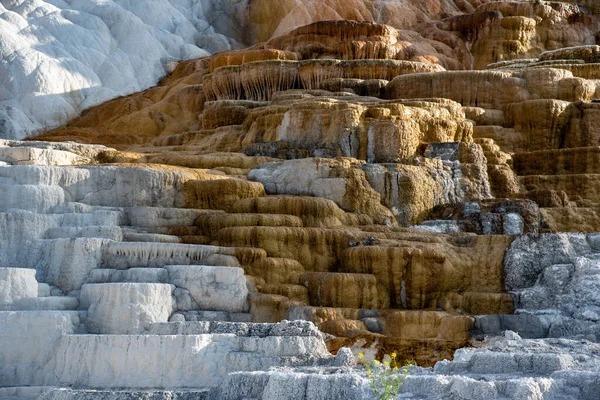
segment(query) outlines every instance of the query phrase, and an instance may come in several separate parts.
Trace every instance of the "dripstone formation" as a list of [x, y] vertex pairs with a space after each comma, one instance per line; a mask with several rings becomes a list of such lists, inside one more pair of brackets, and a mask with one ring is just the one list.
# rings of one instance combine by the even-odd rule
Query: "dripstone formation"
[[[0, 268], [0, 398], [53, 400], [82, 399], [376, 399], [365, 370], [354, 357], [361, 351], [369, 361], [393, 353], [417, 363], [400, 390], [399, 399], [596, 399], [600, 390], [600, 88], [600, 10], [594, 1], [326, 1], [240, 2], [240, 7], [195, 1], [188, 22], [177, 28], [166, 23], [158, 9], [176, 25], [188, 5], [160, 2], [147, 14], [127, 2], [54, 5], [41, 1], [15, 1], [0, 7], [0, 45], [14, 48], [12, 59], [0, 51], [0, 96]], [[64, 65], [50, 68], [40, 58], [37, 75], [62, 70], [52, 78], [57, 98], [44, 97], [47, 79], [31, 80], [17, 60], [33, 45], [20, 39], [29, 28], [34, 38], [44, 38], [40, 25], [61, 37], [68, 24], [91, 27], [107, 34], [96, 45], [116, 44], [102, 65], [94, 61], [102, 52], [91, 45], [76, 51], [83, 35], [61, 50], [51, 46], [44, 56]], [[125, 89], [120, 83], [142, 59], [121, 30], [124, 15], [137, 16], [131, 32], [143, 32], [162, 48], [146, 54], [148, 66], [170, 53], [169, 68], [145, 70], [135, 85]], [[99, 85], [68, 94], [74, 78], [98, 76]], [[227, 19], [208, 18], [223, 11]], [[66, 113], [63, 102], [74, 102]]]

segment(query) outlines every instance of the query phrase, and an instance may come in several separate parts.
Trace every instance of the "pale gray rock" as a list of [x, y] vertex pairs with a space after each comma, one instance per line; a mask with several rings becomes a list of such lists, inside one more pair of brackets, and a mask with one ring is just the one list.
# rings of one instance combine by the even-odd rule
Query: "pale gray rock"
[[[581, 234], [546, 234], [542, 235], [524, 235], [515, 240], [506, 254], [505, 259], [506, 282], [514, 300], [517, 314], [535, 316], [549, 337], [583, 338], [595, 341], [600, 341], [598, 322], [600, 318], [600, 257], [590, 245], [595, 240], [595, 236], [587, 237]], [[522, 333], [516, 325], [512, 329]]]
[[77, 297], [57, 296], [48, 296], [50, 297], [32, 298], [24, 298], [16, 301], [9, 306], [1, 307], [7, 310], [20, 311], [18, 310], [27, 311], [57, 310], [77, 310], [79, 305], [79, 301]]
[[198, 310], [199, 306], [191, 295], [187, 289], [179, 288], [175, 288], [173, 294], [176, 300], [176, 309], [179, 311], [183, 311]]
[[167, 284], [141, 283], [107, 283], [103, 284], [84, 284], [81, 291], [81, 307], [88, 308], [87, 327], [90, 332], [112, 334], [128, 334], [141, 333], [149, 329], [152, 323], [159, 322], [167, 322], [173, 308], [172, 286]]
[[439, 361], [433, 370], [417, 368], [412, 370], [401, 390], [401, 398], [420, 399], [502, 399], [552, 400], [557, 399], [594, 399], [597, 394], [598, 382], [593, 380], [600, 374], [600, 360], [597, 352], [598, 344], [562, 339], [526, 340], [499, 339], [489, 341], [484, 347], [457, 350], [454, 361]]
[[234, 322], [212, 321], [203, 320], [201, 321], [183, 321], [163, 323], [156, 323], [152, 325], [151, 331], [156, 334], [203, 334], [207, 333], [216, 334], [234, 334], [238, 336], [266, 337], [271, 336], [287, 337], [291, 336], [323, 338], [322, 334], [312, 323], [305, 321], [282, 321], [276, 324], [268, 323], [256, 323]]
[[43, 369], [50, 359], [54, 357], [57, 345], [63, 335], [77, 333], [80, 325], [79, 313], [72, 311], [57, 311], [53, 312], [43, 311], [0, 311], [0, 364], [0, 387], [42, 385], [45, 378]]
[[500, 336], [505, 331], [517, 331], [520, 336], [526, 339], [546, 338], [549, 334], [550, 324], [540, 316], [527, 314], [509, 315], [481, 315], [475, 317], [474, 329], [471, 333], [476, 336]]
[[178, 60], [201, 57], [212, 53], [246, 46], [248, 23], [247, 1], [225, 2], [213, 1], [153, 0], [150, 5], [122, 0], [104, 2], [99, 0], [77, 1], [37, 1], [5, 1], [0, 8], [0, 19], [4, 22], [0, 28], [1, 46], [0, 61], [3, 66], [0, 76], [0, 125], [2, 138], [21, 139], [41, 130], [58, 126], [79, 114], [82, 110], [117, 97], [143, 90], [155, 85], [167, 73], [171, 71]]
[[71, 238], [80, 238], [84, 237], [91, 238], [99, 238], [108, 239], [116, 241], [123, 241], [123, 236], [122, 229], [117, 226], [86, 226], [82, 227], [66, 226], [47, 229], [45, 237], [48, 239]]
[[575, 234], [561, 233], [559, 234], [547, 234], [535, 235], [529, 234], [518, 237], [512, 244], [506, 255], [504, 263], [505, 267], [506, 283], [508, 289], [516, 289], [532, 286], [544, 268], [557, 264], [568, 264], [576, 256], [590, 253], [591, 250], [584, 234]]
[[[19, 209], [37, 212], [45, 212], [59, 204], [65, 202], [67, 198], [63, 189], [57, 186], [29, 184], [15, 184], [11, 182], [5, 185], [0, 178], [0, 190], [4, 194], [0, 199], [0, 211], [7, 211]], [[3, 170], [8, 170], [15, 167], [0, 169], [0, 175]]]
[[481, 207], [479, 203], [475, 202], [464, 202], [462, 208], [462, 215], [463, 217], [467, 217], [478, 214], [481, 212]]
[[186, 321], [206, 321], [229, 322], [252, 322], [252, 315], [249, 313], [236, 313], [224, 311], [206, 310], [193, 310], [191, 311], [182, 311], [179, 313], [183, 316]]
[[50, 290], [51, 290], [49, 285], [45, 283], [38, 283], [38, 297], [46, 297], [50, 296]]
[[[219, 317], [231, 321], [250, 321], [252, 317], [247, 311], [248, 283], [231, 248], [150, 242], [123, 242], [123, 232], [141, 235], [135, 239], [161, 240], [167, 226], [192, 224], [201, 212], [194, 210], [177, 210], [181, 200], [177, 193], [189, 175], [157, 175], [156, 186], [146, 171], [128, 172], [126, 168], [27, 165], [7, 167], [0, 175], [0, 183], [15, 190], [15, 197], [3, 203], [8, 212], [0, 212], [0, 261], [1, 265], [30, 267], [30, 275], [44, 283], [31, 293], [34, 297], [11, 302], [10, 308], [22, 310], [12, 314], [0, 310], [0, 384], [3, 388], [40, 385], [121, 388], [154, 388], [161, 387], [196, 388], [216, 385], [230, 372], [236, 370], [264, 370], [272, 367], [323, 364], [331, 359], [320, 333], [312, 324], [289, 322], [277, 325], [230, 322], [225, 324], [185, 321], [186, 317], [207, 318]], [[60, 195], [46, 199], [35, 196], [19, 203], [17, 197], [29, 191], [33, 195], [36, 187], [42, 190], [37, 196], [54, 191]], [[92, 150], [73, 145], [73, 154], [91, 157]], [[179, 264], [175, 279], [164, 266]], [[85, 391], [79, 394], [92, 398], [108, 394]], [[192, 310], [174, 314], [169, 323], [175, 305]], [[157, 396], [170, 396], [178, 391], [153, 391]], [[193, 294], [201, 297], [207, 310], [201, 310]], [[140, 396], [140, 391], [122, 391], [123, 396]], [[60, 390], [54, 390], [57, 396], [79, 396]], [[183, 286], [173, 291], [172, 279]], [[49, 163], [48, 159], [38, 156], [39, 164]], [[46, 150], [70, 151], [67, 147]], [[121, 191], [141, 193], [122, 195]], [[77, 308], [81, 311], [56, 311]], [[23, 336], [21, 329], [31, 331]]]
[[503, 224], [502, 224], [504, 232], [503, 233], [507, 235], [518, 235], [524, 233], [524, 223], [523, 219], [519, 214], [515, 213], [508, 213], [503, 215]]
[[411, 226], [413, 228], [432, 232], [443, 233], [453, 233], [461, 231], [458, 224], [458, 221], [452, 220], [428, 220], [430, 221], [425, 221], [420, 225]]
[[356, 358], [352, 352], [349, 348], [344, 347], [339, 349], [332, 364], [333, 366], [344, 367], [352, 367], [356, 366], [357, 362]]
[[184, 206], [183, 185], [186, 180], [192, 179], [193, 175], [185, 172], [142, 168], [102, 166], [78, 167], [33, 166], [13, 166], [0, 169], [0, 187], [6, 187], [8, 193], [13, 193], [0, 198], [0, 211], [11, 209], [19, 209], [43, 212], [51, 209], [62, 203], [69, 202], [78, 202], [98, 206], [127, 207], [139, 206], [172, 207]]
[[2, 146], [0, 143], [0, 160], [8, 163], [12, 165], [63, 165], [68, 166], [72, 165], [89, 164], [91, 159], [66, 151], [50, 149], [42, 149], [30, 147], [16, 147]]
[[[285, 398], [299, 399], [336, 400], [350, 400], [375, 399], [366, 379], [355, 373], [345, 370], [321, 368], [322, 369], [301, 369], [297, 371], [282, 369], [265, 372], [241, 372], [229, 374], [223, 383], [210, 391], [211, 398], [227, 400], [255, 399], [274, 400]], [[286, 388], [290, 387], [289, 398]]]
[[[439, 205], [463, 203], [467, 200], [483, 200], [492, 198], [485, 164], [463, 164], [457, 160], [453, 161], [444, 160], [436, 167], [431, 166], [423, 167], [415, 166], [410, 168], [418, 168], [427, 174], [432, 186], [441, 189], [430, 192], [432, 208]], [[392, 211], [400, 224], [407, 225], [415, 217], [410, 206], [406, 204], [401, 195], [406, 178], [408, 172], [396, 169], [395, 164], [376, 164], [368, 163], [362, 166], [373, 189], [381, 195], [381, 202]], [[462, 171], [464, 167], [477, 170], [478, 180], [472, 181], [465, 179]], [[476, 149], [475, 153], [480, 154], [482, 149]]]
[[[61, 227], [66, 228], [74, 227], [75, 228], [91, 226], [115, 227], [116, 228], [123, 224], [123, 216], [121, 212], [117, 210], [105, 209], [102, 207], [89, 207], [90, 211], [88, 212], [66, 212], [62, 214]], [[61, 212], [56, 209], [62, 208], [63, 204], [53, 208], [53, 212]], [[79, 204], [77, 203], [66, 203], [63, 205], [70, 204]]]
[[169, 271], [170, 281], [173, 285], [182, 288], [187, 289], [192, 297], [198, 305], [200, 309], [209, 310], [218, 310], [230, 312], [243, 312], [248, 311], [249, 306], [247, 300], [248, 292], [245, 275], [243, 269], [234, 267], [226, 267], [195, 265], [174, 265], [165, 267]]
[[9, 305], [21, 299], [36, 297], [38, 296], [38, 283], [35, 277], [35, 270], [22, 268], [0, 268], [0, 306]]
[[459, 161], [460, 143], [429, 143], [423, 155], [427, 158], [436, 158], [440, 159], [444, 161]]
[[207, 245], [174, 244], [168, 243], [136, 242], [125, 243], [123, 242], [110, 242], [102, 248], [102, 267], [107, 268], [125, 269], [138, 267], [161, 268], [167, 265], [225, 265], [223, 264], [213, 264], [225, 259], [235, 266], [239, 266], [239, 261], [234, 257], [226, 253], [231, 253], [231, 249]]
[[[102, 145], [92, 144], [84, 144], [72, 142], [50, 142], [30, 140], [25, 141], [0, 139], [0, 147], [33, 149], [40, 150], [45, 150], [51, 153], [57, 151], [71, 153], [79, 156], [86, 160], [93, 159], [97, 157], [100, 153], [108, 151], [114, 151], [116, 150]], [[39, 155], [43, 153], [36, 152], [32, 152], [34, 164], [41, 165], [49, 159]]]
[[87, 281], [89, 283], [116, 283], [120, 282], [141, 283], [169, 283], [168, 272], [165, 268], [132, 268], [127, 270], [105, 269], [95, 269], [90, 272]]
[[143, 400], [210, 400], [209, 396], [209, 389], [175, 390], [133, 390], [129, 391], [117, 390], [83, 390], [60, 388], [62, 389], [46, 389], [36, 400]]
[[[45, 384], [56, 386], [82, 385], [90, 387], [117, 388], [161, 388], [166, 387], [189, 388], [200, 388], [218, 385], [231, 371], [247, 369], [265, 370], [271, 367], [281, 365], [298, 366], [329, 362], [332, 358], [327, 351], [322, 338], [314, 336], [258, 336], [248, 335], [240, 336], [230, 333], [214, 333], [208, 334], [126, 335], [64, 335], [55, 349], [57, 355], [48, 362], [43, 375]], [[273, 333], [277, 330], [276, 324], [260, 324]], [[304, 333], [315, 329], [310, 323], [304, 323]], [[291, 333], [286, 327], [280, 331]]]
[[149, 333], [155, 335], [193, 335], [210, 333], [210, 321], [172, 321], [165, 323], [153, 323], [150, 328]]
[[177, 313], [173, 313], [169, 319], [169, 322], [174, 322], [172, 323], [181, 322], [185, 322], [186, 320], [185, 316], [183, 314], [176, 312]]
[[197, 217], [208, 212], [213, 213], [218, 213], [218, 211], [211, 211], [190, 209], [151, 207], [129, 207], [124, 209], [127, 218], [126, 225], [138, 227], [153, 227], [158, 226], [163, 227], [170, 226], [193, 225]]
[[309, 158], [302, 159], [265, 163], [250, 171], [248, 175], [248, 179], [262, 183], [268, 193], [275, 194], [286, 194], [305, 195], [323, 197], [331, 200], [343, 208], [345, 204], [344, 198], [346, 195], [346, 180], [342, 178], [336, 178], [332, 177], [331, 167], [318, 164], [315, 159]]
[[0, 388], [0, 398], [4, 400], [22, 400], [29, 399], [33, 400], [38, 398], [42, 394], [54, 388], [43, 386], [36, 386], [32, 387], [6, 387]]
[[56, 348], [56, 357], [51, 360], [45, 370], [47, 380], [57, 386], [83, 385], [88, 387], [119, 388], [205, 387], [217, 384], [228, 371], [228, 365], [224, 361], [228, 353], [237, 349], [238, 339], [232, 336], [196, 335], [65, 335]]
[[306, 389], [308, 382], [308, 375], [302, 374], [292, 374], [288, 375], [275, 373], [270, 376], [262, 394], [261, 398], [266, 399], [279, 399], [284, 398], [292, 400], [301, 400], [306, 398]]
[[177, 236], [151, 233], [136, 232], [129, 230], [123, 230], [123, 241], [128, 242], [145, 242], [168, 243], [180, 243], [181, 239]]
[[36, 269], [38, 278], [44, 282], [57, 287], [65, 293], [75, 290], [79, 290], [86, 281], [91, 270], [100, 267], [102, 254], [100, 250], [110, 241], [96, 238], [77, 238], [73, 239], [41, 240], [36, 242], [37, 251], [30, 251], [27, 258], [27, 263]]

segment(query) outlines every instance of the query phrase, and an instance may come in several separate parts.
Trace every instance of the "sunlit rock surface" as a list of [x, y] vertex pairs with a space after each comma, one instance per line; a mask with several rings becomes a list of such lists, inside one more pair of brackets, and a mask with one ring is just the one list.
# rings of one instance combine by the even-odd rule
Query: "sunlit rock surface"
[[[174, 64], [158, 86], [94, 106], [33, 142], [0, 139], [0, 398], [60, 399], [204, 398], [209, 399], [375, 399], [364, 368], [356, 365], [356, 352], [371, 360], [395, 352], [403, 364], [412, 358], [417, 364], [401, 389], [403, 399], [596, 399], [598, 391], [599, 273], [600, 198], [598, 184], [600, 93], [598, 10], [591, 2], [501, 1], [429, 1], [418, 2], [279, 2], [277, 8], [265, 1], [227, 3], [161, 2], [139, 16], [165, 49], [179, 45], [188, 25], [169, 10], [178, 10], [192, 25], [190, 43], [212, 53], [217, 45], [230, 51]], [[70, 6], [105, 11], [138, 8], [127, 3], [70, 2]], [[4, 2], [3, 7], [38, 16], [45, 2]], [[210, 17], [212, 29], [199, 34], [198, 18]], [[155, 48], [135, 61], [150, 69]], [[231, 50], [261, 41], [247, 50]], [[216, 41], [222, 31], [231, 39]]]
[[[310, 52], [328, 52], [336, 47], [343, 59], [364, 59], [387, 58], [438, 63], [450, 69], [484, 68], [488, 63], [510, 59], [536, 57], [541, 51], [586, 44], [594, 44], [598, 23], [583, 11], [597, 12], [597, 6], [585, 3], [586, 10], [562, 3], [497, 2], [482, 0], [438, 0], [401, 2], [361, 0], [349, 2], [334, 0], [319, 1], [293, 0], [273, 3], [269, 0], [224, 3], [215, 1], [154, 0], [150, 3], [129, 2], [120, 0], [104, 2], [94, 0], [66, 2], [28, 0], [4, 2], [1, 7], [0, 98], [0, 138], [20, 139], [65, 123], [89, 107], [154, 85], [175, 67], [177, 61], [195, 58], [226, 50], [238, 49], [273, 39], [271, 47], [285, 52], [270, 55], [269, 59], [293, 59], [320, 58]], [[298, 31], [292, 38], [278, 37], [310, 23], [326, 20], [349, 20], [373, 22], [390, 25], [375, 46], [358, 44], [352, 49], [338, 48], [335, 29]], [[211, 67], [240, 64], [222, 57]], [[247, 61], [265, 58], [246, 57]], [[311, 40], [320, 45], [310, 47]], [[382, 35], [373, 31], [366, 35]]]

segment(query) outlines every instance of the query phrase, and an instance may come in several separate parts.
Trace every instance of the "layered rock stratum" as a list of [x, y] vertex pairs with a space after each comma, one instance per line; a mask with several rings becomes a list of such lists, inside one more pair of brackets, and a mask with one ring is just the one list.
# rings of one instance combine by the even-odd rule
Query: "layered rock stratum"
[[0, 7], [0, 399], [377, 399], [355, 354], [363, 352], [367, 361], [395, 352], [402, 362], [416, 361], [398, 395], [400, 399], [597, 399], [600, 379], [600, 171], [600, 10], [594, 1], [493, 1], [489, 0], [213, 2], [209, 1], [39, 1], [1, 1]]

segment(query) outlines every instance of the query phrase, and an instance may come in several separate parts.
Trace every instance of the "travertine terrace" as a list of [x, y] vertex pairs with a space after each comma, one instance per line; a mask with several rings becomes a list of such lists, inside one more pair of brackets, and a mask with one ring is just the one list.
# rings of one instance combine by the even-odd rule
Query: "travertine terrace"
[[[0, 11], [0, 77], [0, 267], [0, 399], [376, 399], [363, 368], [356, 363], [355, 354], [378, 360], [393, 352], [417, 363], [401, 389], [400, 399], [596, 399], [600, 390], [600, 119], [600, 10], [595, 1], [426, 0], [422, 1], [247, 1], [234, 5], [208, 1], [155, 1], [156, 9], [147, 13], [125, 1], [51, 5], [41, 1], [2, 1]], [[79, 26], [81, 35], [59, 45], [46, 41], [41, 26], [57, 38], [66, 33], [64, 24]], [[144, 48], [122, 31], [126, 18], [132, 18], [131, 33], [140, 35]], [[102, 32], [98, 42], [86, 42], [85, 29]], [[17, 61], [43, 49], [44, 56]]]

